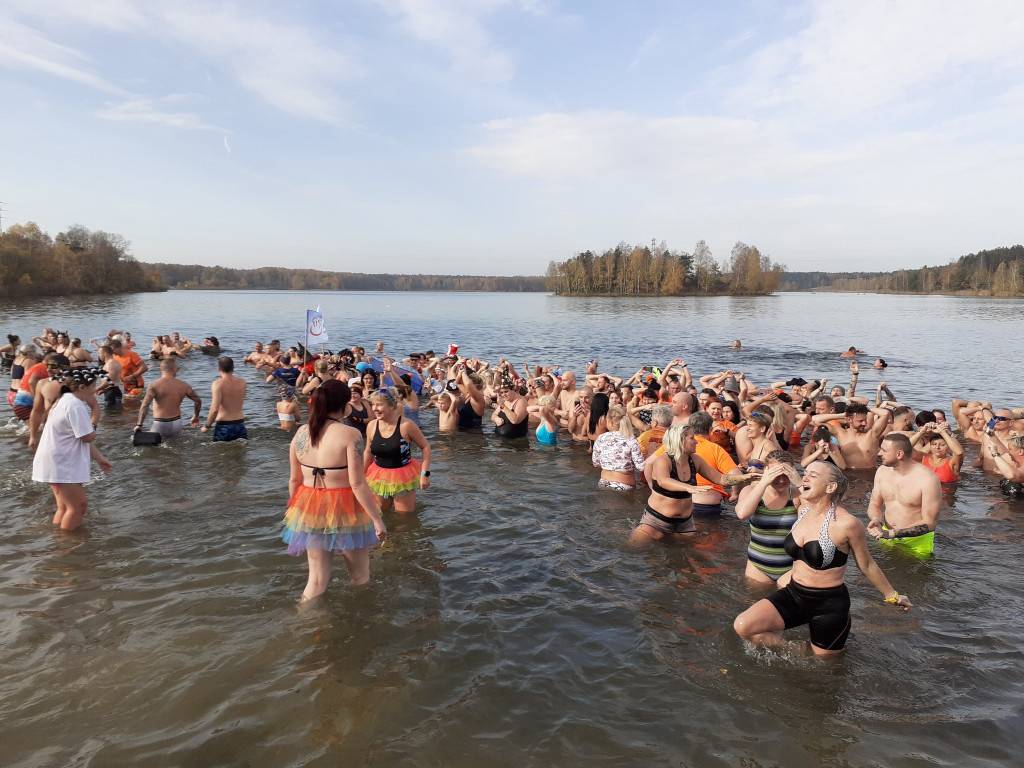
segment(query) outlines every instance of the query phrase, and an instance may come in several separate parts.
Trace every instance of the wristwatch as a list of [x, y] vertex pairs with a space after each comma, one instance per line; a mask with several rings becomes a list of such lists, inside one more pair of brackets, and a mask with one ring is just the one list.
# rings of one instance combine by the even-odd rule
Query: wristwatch
[[425, 470], [427, 471], [421, 471], [421, 475], [429, 478], [431, 473], [429, 470]]

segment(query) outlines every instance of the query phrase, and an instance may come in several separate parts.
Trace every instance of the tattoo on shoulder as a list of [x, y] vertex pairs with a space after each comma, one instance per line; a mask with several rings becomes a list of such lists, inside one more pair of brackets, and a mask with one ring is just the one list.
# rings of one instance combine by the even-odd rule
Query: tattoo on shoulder
[[303, 455], [308, 452], [310, 446], [308, 428], [304, 427], [298, 431], [295, 440], [295, 446], [296, 454]]
[[365, 453], [365, 439], [360, 435], [354, 442], [354, 446], [357, 453], [361, 456]]

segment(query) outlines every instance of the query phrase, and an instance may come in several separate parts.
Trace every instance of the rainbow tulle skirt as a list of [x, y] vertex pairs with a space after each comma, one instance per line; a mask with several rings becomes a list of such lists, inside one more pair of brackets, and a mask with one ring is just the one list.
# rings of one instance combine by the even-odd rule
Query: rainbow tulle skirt
[[419, 477], [422, 464], [418, 459], [412, 458], [408, 463], [401, 467], [392, 469], [379, 467], [375, 461], [370, 463], [366, 470], [367, 483], [376, 495], [381, 498], [390, 498], [416, 491], [419, 487]]
[[350, 488], [326, 489], [301, 485], [290, 499], [284, 520], [282, 539], [288, 546], [288, 554], [301, 555], [308, 549], [340, 552], [375, 547], [378, 541], [371, 518], [359, 504]]

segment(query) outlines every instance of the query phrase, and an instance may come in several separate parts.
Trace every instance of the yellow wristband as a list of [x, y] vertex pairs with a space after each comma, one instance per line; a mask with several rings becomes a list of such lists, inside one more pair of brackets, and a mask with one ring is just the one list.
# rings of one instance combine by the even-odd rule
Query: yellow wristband
[[892, 596], [885, 598], [884, 602], [892, 604], [898, 603], [900, 596], [898, 592], [894, 590], [894, 592]]

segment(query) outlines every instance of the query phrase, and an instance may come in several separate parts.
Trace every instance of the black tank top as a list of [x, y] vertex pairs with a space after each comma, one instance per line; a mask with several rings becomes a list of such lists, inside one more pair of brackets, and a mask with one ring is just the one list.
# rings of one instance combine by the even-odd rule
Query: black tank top
[[370, 450], [378, 467], [389, 469], [395, 469], [407, 465], [411, 459], [411, 450], [409, 444], [401, 436], [401, 416], [399, 419], [391, 436], [387, 438], [382, 437], [380, 430], [380, 422], [378, 422], [375, 434], [370, 443]]
[[495, 435], [504, 438], [522, 438], [527, 436], [528, 430], [528, 419], [524, 418], [521, 422], [513, 424], [508, 414], [503, 411], [499, 411], [498, 416], [503, 422], [495, 427]]
[[[652, 490], [657, 493], [667, 498], [678, 499], [684, 499], [691, 498], [692, 494], [687, 491], [682, 491], [666, 489], [660, 485], [652, 477]], [[697, 472], [691, 455], [688, 459], [690, 474], [689, 482], [696, 485], [696, 478]], [[674, 458], [670, 457], [671, 467], [670, 478], [679, 482], [680, 480]]]

